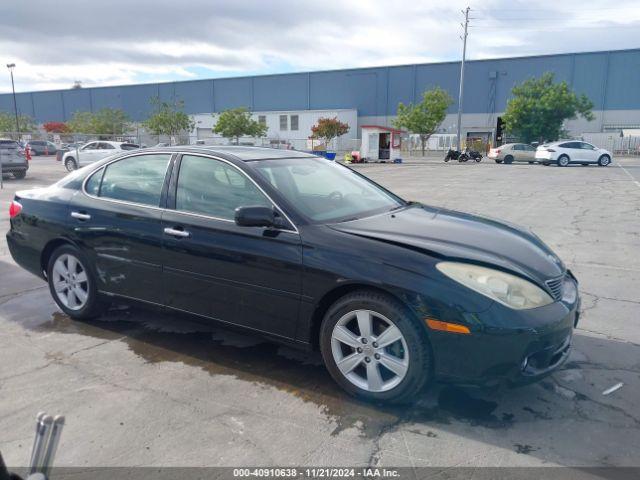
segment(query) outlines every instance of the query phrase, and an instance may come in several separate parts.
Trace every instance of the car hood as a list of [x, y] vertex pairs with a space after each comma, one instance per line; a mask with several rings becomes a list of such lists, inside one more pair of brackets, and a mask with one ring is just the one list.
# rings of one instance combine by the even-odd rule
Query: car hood
[[520, 227], [488, 218], [455, 211], [421, 205], [417, 204], [396, 212], [330, 225], [330, 228], [346, 233], [420, 250], [437, 257], [461, 261], [469, 261], [497, 267], [518, 273], [535, 281], [540, 284], [551, 278], [556, 278], [564, 273], [565, 266], [549, 247], [530, 231]]

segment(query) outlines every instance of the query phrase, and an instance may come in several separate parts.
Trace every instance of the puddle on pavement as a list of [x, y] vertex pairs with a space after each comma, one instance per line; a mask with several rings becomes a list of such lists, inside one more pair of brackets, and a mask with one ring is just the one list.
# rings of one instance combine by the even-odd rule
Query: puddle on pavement
[[304, 401], [313, 403], [336, 424], [334, 436], [346, 429], [357, 428], [362, 436], [373, 438], [402, 424], [447, 424], [457, 421], [493, 428], [509, 428], [513, 422], [513, 415], [507, 414], [497, 415], [497, 402], [476, 398], [463, 390], [448, 386], [435, 386], [413, 405], [400, 407], [375, 405], [358, 401], [344, 394], [333, 381], [323, 365], [319, 352], [306, 352], [269, 342], [254, 336], [240, 334], [193, 321], [190, 317], [140, 309], [136, 307], [116, 307], [98, 319], [84, 322], [76, 321], [59, 312], [53, 313], [48, 319], [43, 315], [34, 315], [18, 321], [26, 328], [34, 330], [83, 335], [101, 339], [124, 341], [132, 351], [149, 363], [164, 362], [179, 362], [200, 368], [212, 375], [230, 375], [262, 386], [269, 385], [294, 395]]

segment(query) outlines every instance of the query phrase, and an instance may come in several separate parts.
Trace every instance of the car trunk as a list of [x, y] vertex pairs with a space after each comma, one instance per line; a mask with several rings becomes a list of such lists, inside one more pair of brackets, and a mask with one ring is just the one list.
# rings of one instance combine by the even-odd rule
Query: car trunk
[[0, 141], [0, 161], [4, 166], [18, 164], [23, 164], [27, 162], [24, 155], [16, 142], [12, 141]]

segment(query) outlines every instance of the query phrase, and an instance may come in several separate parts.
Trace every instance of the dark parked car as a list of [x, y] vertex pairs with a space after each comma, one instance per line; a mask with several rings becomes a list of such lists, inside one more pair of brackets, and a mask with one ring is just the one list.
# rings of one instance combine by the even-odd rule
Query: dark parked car
[[10, 208], [11, 226], [6, 238], [13, 258], [21, 266], [48, 281], [55, 302], [69, 317], [83, 319], [99, 315], [112, 298], [131, 300], [193, 314], [203, 321], [243, 328], [304, 349], [319, 348], [332, 377], [348, 392], [373, 401], [410, 401], [431, 379], [485, 386], [522, 384], [538, 380], [560, 366], [568, 356], [580, 305], [575, 277], [540, 239], [526, 230], [497, 221], [404, 200], [345, 166], [303, 152], [249, 147], [184, 147], [138, 150], [103, 159], [73, 173], [50, 187], [18, 192]]
[[55, 155], [58, 149], [54, 143], [49, 141], [32, 140], [26, 143], [30, 150], [30, 151], [33, 156], [42, 155]]
[[10, 173], [17, 179], [21, 179], [24, 178], [29, 167], [29, 164], [23, 149], [18, 142], [10, 139], [0, 139], [0, 163], [3, 174]]

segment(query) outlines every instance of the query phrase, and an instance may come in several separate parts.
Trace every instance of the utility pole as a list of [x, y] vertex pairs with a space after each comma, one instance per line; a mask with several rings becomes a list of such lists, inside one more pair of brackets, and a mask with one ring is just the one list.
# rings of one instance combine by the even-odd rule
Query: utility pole
[[6, 65], [7, 67], [10, 71], [12, 88], [13, 96], [14, 109], [16, 125], [16, 130], [18, 137], [18, 141], [20, 140], [19, 131], [19, 127], [18, 114], [16, 98], [13, 73], [13, 68], [15, 68], [15, 63], [11, 63]]
[[457, 125], [457, 150], [461, 151], [461, 124], [463, 104], [464, 84], [465, 63], [466, 57], [466, 50], [468, 31], [469, 17], [470, 7], [467, 7], [463, 12], [465, 16], [463, 39], [463, 50], [460, 73], [459, 94], [458, 104]]

